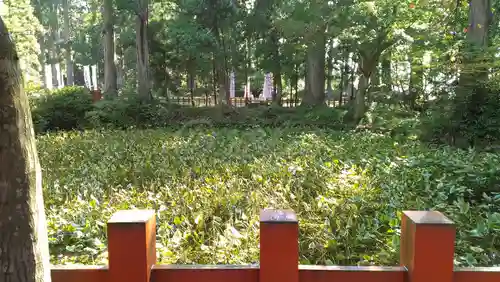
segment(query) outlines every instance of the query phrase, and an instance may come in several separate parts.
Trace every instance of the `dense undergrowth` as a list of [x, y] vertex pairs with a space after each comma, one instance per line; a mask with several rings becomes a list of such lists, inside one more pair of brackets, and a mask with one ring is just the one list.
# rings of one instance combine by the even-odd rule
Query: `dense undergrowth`
[[[158, 215], [157, 246], [160, 261], [166, 263], [253, 263], [258, 261], [258, 211], [262, 208], [293, 208], [300, 218], [300, 256], [302, 264], [393, 265], [398, 261], [400, 211], [438, 209], [457, 222], [456, 265], [500, 265], [498, 250], [500, 246], [500, 154], [458, 149], [447, 146], [424, 144], [417, 140], [422, 136], [435, 144], [435, 137], [446, 138], [457, 126], [448, 124], [447, 110], [435, 111], [423, 115], [399, 107], [372, 104], [365, 118], [354, 129], [342, 121], [346, 108], [285, 108], [264, 106], [240, 108], [221, 107], [209, 108], [181, 107], [158, 101], [146, 104], [127, 96], [92, 104], [89, 93], [81, 88], [67, 88], [30, 98], [38, 140], [38, 149], [44, 173], [44, 190], [47, 209], [52, 263], [106, 264], [106, 221], [117, 209], [154, 208]], [[486, 128], [474, 126], [469, 139], [484, 136], [496, 136], [497, 128], [495, 124]]]
[[400, 211], [410, 209], [417, 210], [435, 209], [443, 212], [457, 223], [456, 265], [500, 265], [498, 250], [500, 246], [500, 180], [499, 155], [442, 147], [430, 148], [409, 137], [394, 138], [387, 134], [368, 132], [345, 132], [310, 127], [280, 128], [262, 127], [233, 129], [227, 128], [200, 127], [174, 129], [66, 132], [38, 136], [38, 149], [44, 173], [44, 190], [53, 263], [73, 263], [98, 264], [107, 263], [105, 223], [116, 209], [155, 208], [158, 218], [157, 245], [159, 260], [164, 263], [253, 263], [258, 261], [258, 212], [260, 208], [293, 208], [300, 218], [300, 257], [302, 263], [351, 265], [358, 264], [395, 265], [398, 259]]
[[103, 129], [114, 129], [180, 127], [210, 126], [225, 127], [248, 127], [259, 126], [288, 127], [305, 125], [341, 129], [345, 127], [342, 120], [345, 111], [341, 109], [334, 109], [326, 107], [312, 110], [306, 107], [288, 108], [269, 106], [244, 107], [236, 108], [222, 105], [215, 107], [196, 107], [175, 105], [164, 100], [154, 100], [153, 102], [145, 103], [138, 100], [137, 95], [129, 96], [125, 95], [113, 100], [103, 100], [93, 104], [87, 90], [79, 87], [69, 87], [37, 96], [31, 95], [31, 102], [35, 132], [40, 133], [64, 130]]

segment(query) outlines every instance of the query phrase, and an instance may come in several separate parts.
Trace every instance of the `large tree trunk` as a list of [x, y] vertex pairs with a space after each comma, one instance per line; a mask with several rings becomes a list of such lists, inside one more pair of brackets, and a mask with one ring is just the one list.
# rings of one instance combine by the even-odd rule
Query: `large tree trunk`
[[364, 75], [366, 74], [362, 74], [359, 76], [358, 85], [358, 91], [355, 96], [354, 103], [354, 114], [353, 119], [355, 123], [359, 123], [364, 116], [366, 109], [365, 99], [367, 90], [369, 83], [369, 76]]
[[392, 90], [392, 87], [391, 62], [392, 55], [389, 49], [384, 55], [382, 58], [381, 63], [381, 69], [382, 67], [381, 74], [382, 82], [383, 86], [383, 90], [387, 92]]
[[41, 180], [41, 171], [37, 155], [31, 115], [27, 96], [24, 92], [18, 58], [12, 41], [2, 19], [0, 19], [0, 161], [0, 281], [11, 282], [50, 282], [50, 269], [48, 243]]
[[[460, 84], [462, 88], [474, 88], [481, 85], [488, 77], [488, 69], [485, 65], [487, 58], [484, 58], [485, 53], [485, 49], [488, 45], [488, 32], [491, 21], [491, 0], [470, 0], [469, 17], [469, 26], [467, 36], [467, 45], [465, 50], [464, 69], [461, 73], [460, 78]], [[461, 91], [466, 95], [469, 91]]]
[[218, 103], [217, 90], [218, 80], [217, 65], [217, 61], [215, 51], [212, 55], [212, 88], [214, 99], [214, 104], [216, 104]]
[[104, 0], [103, 9], [103, 17], [104, 27], [103, 29], [104, 37], [104, 87], [103, 92], [107, 95], [111, 97], [117, 97], [117, 70], [114, 58], [115, 54], [114, 35], [114, 25], [113, 0]]
[[371, 76], [376, 70], [377, 63], [380, 55], [380, 52], [376, 50], [360, 50], [359, 59], [359, 74], [358, 89], [354, 100], [354, 104], [351, 109], [352, 113], [349, 113], [355, 123], [359, 123], [364, 116], [366, 112], [366, 101], [367, 91], [369, 84]]
[[118, 49], [117, 47], [117, 56], [116, 69], [116, 73], [117, 89], [119, 89], [124, 86], [125, 77], [124, 73], [125, 63], [124, 64], [125, 58], [125, 53], [123, 49], [123, 47], [119, 47]]
[[56, 48], [55, 43], [55, 32], [51, 30], [47, 35], [48, 39], [47, 41], [48, 43], [48, 51], [49, 57], [48, 61], [50, 65], [51, 69], [51, 86], [48, 88], [51, 89], [59, 87], [58, 70], [57, 72], [58, 57]]
[[190, 95], [192, 107], [193, 106], [194, 108], [195, 104], [195, 98], [196, 78], [196, 66], [195, 59], [193, 58], [189, 58], [188, 60], [187, 73], [187, 83]]
[[228, 103], [228, 98], [229, 94], [227, 90], [227, 76], [228, 76], [224, 66], [224, 63], [218, 60], [217, 61], [217, 68], [218, 92], [219, 90], [218, 97], [218, 102], [219, 104], [223, 104]]
[[417, 107], [417, 101], [419, 97], [423, 92], [423, 63], [422, 65], [423, 59], [423, 54], [414, 43], [412, 49], [410, 60], [411, 66], [410, 80], [409, 87], [409, 93], [408, 106], [414, 111]]
[[274, 88], [273, 99], [273, 103], [277, 105], [281, 105], [282, 95], [282, 87], [283, 89], [282, 81], [281, 68], [279, 68], [276, 73], [273, 74], [273, 82]]
[[271, 31], [271, 42], [273, 50], [273, 62], [274, 60], [273, 69], [273, 81], [274, 89], [272, 98], [274, 104], [281, 105], [282, 93], [282, 87], [283, 89], [282, 80], [282, 71], [280, 51], [279, 50], [280, 46], [279, 39], [279, 34], [274, 28], [272, 33]]
[[138, 81], [138, 91], [140, 99], [144, 101], [150, 101], [152, 98], [150, 91], [150, 83], [148, 75], [149, 70], [149, 56], [147, 36], [148, 10], [148, 0], [139, 0], [139, 13], [136, 20], [136, 39], [137, 59]]
[[56, 88], [60, 89], [64, 87], [64, 82], [60, 63], [61, 61], [60, 55], [61, 53], [60, 43], [61, 39], [60, 37], [59, 16], [60, 16], [58, 6], [61, 3], [58, 1], [53, 4], [53, 15], [55, 18], [53, 22], [52, 31], [53, 44], [52, 46], [54, 62], [53, 65], [53, 79], [56, 83]]
[[333, 39], [332, 41], [329, 45], [328, 59], [327, 70], [327, 95], [328, 99], [332, 99], [333, 97], [333, 90], [332, 86], [333, 74], [333, 70], [334, 54]]
[[229, 90], [228, 75], [226, 57], [226, 48], [222, 34], [222, 32], [215, 24], [215, 35], [219, 48], [215, 55], [214, 64], [216, 72], [218, 91], [219, 91], [217, 99], [219, 104], [229, 103], [229, 97], [230, 95]]
[[47, 81], [47, 74], [45, 68], [47, 64], [46, 53], [46, 49], [45, 42], [43, 34], [41, 34], [41, 33], [37, 35], [37, 40], [40, 47], [40, 54], [38, 55], [38, 59], [40, 64], [41, 70], [40, 68], [41, 73], [42, 81], [43, 88], [48, 88]]
[[249, 87], [250, 83], [249, 78], [249, 73], [251, 66], [251, 60], [250, 51], [249, 40], [247, 37], [245, 44], [245, 67], [244, 71], [245, 91], [245, 99], [249, 99], [247, 98], [250, 96], [251, 90]]
[[390, 46], [396, 42], [392, 40], [387, 40], [387, 34], [381, 32], [374, 41], [362, 43], [358, 50], [359, 59], [358, 70], [359, 76], [358, 89], [353, 106], [347, 116], [347, 118], [352, 117], [352, 121], [355, 123], [359, 123], [366, 113], [366, 104], [365, 100], [371, 76], [375, 71], [381, 55], [383, 51], [390, 47]]
[[340, 91], [339, 98], [339, 105], [340, 107], [343, 103], [343, 98], [345, 94], [349, 94], [347, 92], [347, 85], [349, 85], [349, 66], [348, 62], [349, 58], [349, 53], [347, 49], [348, 48], [343, 47], [343, 67], [341, 71], [341, 75], [339, 85], [339, 93]]
[[[469, 7], [469, 25], [466, 45], [463, 51], [464, 57], [462, 67], [460, 74], [452, 119], [455, 123], [459, 123], [465, 127], [468, 125], [476, 127], [475, 121], [480, 118], [483, 113], [483, 109], [488, 98], [489, 92], [487, 88], [488, 80], [488, 70], [489, 52], [487, 52], [488, 42], [488, 31], [492, 21], [491, 4], [491, 0], [471, 0]], [[458, 128], [458, 132], [453, 133], [456, 144], [462, 146], [474, 146], [474, 136]]]
[[69, 11], [69, 7], [68, 0], [63, 0], [64, 18], [64, 26], [63, 33], [64, 31], [65, 51], [66, 70], [67, 78], [67, 85], [70, 86], [74, 85], [74, 70], [71, 52], [70, 30]]
[[319, 32], [308, 42], [307, 51], [307, 65], [306, 86], [306, 90], [302, 102], [303, 105], [314, 106], [324, 105], [325, 101], [325, 46], [326, 40], [324, 32]]

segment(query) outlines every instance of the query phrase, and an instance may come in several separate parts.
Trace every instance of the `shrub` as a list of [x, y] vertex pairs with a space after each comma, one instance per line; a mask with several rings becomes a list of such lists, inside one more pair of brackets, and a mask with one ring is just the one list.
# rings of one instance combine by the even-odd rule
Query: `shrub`
[[92, 109], [92, 101], [90, 93], [84, 87], [66, 87], [50, 92], [39, 92], [38, 95], [30, 95], [30, 102], [32, 109], [32, 114], [35, 130], [37, 132], [42, 132], [58, 130], [82, 129], [85, 125], [85, 116], [86, 112]]
[[326, 107], [314, 109], [300, 107], [296, 108], [287, 108], [272, 106], [267, 106], [235, 108], [224, 105], [213, 107], [202, 107], [180, 106], [157, 100], [149, 103], [141, 102], [136, 96], [124, 96], [117, 99], [101, 101], [95, 104], [94, 109], [87, 114], [87, 120], [92, 127], [97, 128], [103, 127], [108, 128], [128, 128], [132, 127], [147, 128], [188, 126], [208, 124], [216, 126], [248, 127], [259, 126], [300, 126], [309, 125], [340, 128], [343, 111]]
[[90, 125], [95, 128], [105, 127], [108, 128], [117, 128], [122, 129], [132, 127], [142, 127], [146, 128], [151, 127], [160, 127], [166, 125], [166, 120], [169, 120], [168, 110], [168, 106], [159, 101], [147, 102], [142, 102], [137, 96], [125, 95], [112, 100], [103, 100], [96, 103], [93, 109], [86, 114], [86, 118]]
[[499, 89], [493, 85], [488, 85], [487, 87], [470, 89], [468, 94], [460, 96], [453, 99], [441, 98], [436, 101], [422, 120], [422, 139], [434, 143], [446, 143], [466, 148], [471, 146], [475, 147], [488, 148], [494, 147], [500, 140], [500, 116], [498, 109], [500, 106], [500, 100]]

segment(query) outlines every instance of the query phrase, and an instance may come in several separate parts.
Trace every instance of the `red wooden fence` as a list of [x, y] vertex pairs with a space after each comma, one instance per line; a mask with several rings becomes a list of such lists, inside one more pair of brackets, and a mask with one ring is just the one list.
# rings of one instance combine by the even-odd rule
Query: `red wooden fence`
[[321, 266], [299, 265], [298, 246], [298, 221], [294, 212], [290, 210], [263, 210], [260, 215], [260, 266], [182, 265], [156, 265], [156, 229], [155, 212], [151, 210], [128, 210], [117, 212], [108, 223], [108, 243], [109, 263], [108, 267], [86, 266], [53, 266], [52, 271], [53, 282], [500, 282], [500, 268], [454, 268], [453, 264], [455, 235], [454, 223], [440, 213], [431, 211], [407, 211], [402, 214], [400, 266], [388, 267], [360, 266]]

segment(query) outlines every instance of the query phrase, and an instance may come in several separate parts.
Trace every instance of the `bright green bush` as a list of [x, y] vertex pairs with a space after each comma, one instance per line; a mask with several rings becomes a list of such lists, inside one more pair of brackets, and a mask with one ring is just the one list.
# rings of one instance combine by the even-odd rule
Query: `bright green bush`
[[500, 155], [491, 153], [459, 150], [448, 147], [428, 148], [415, 141], [402, 139], [397, 142], [390, 136], [365, 132], [340, 132], [327, 129], [262, 127], [241, 129], [217, 128], [166, 130], [146, 130], [70, 132], [38, 136], [38, 146], [44, 177], [44, 190], [52, 259], [54, 263], [78, 262], [87, 264], [106, 263], [106, 246], [105, 223], [116, 209], [152, 208], [157, 211], [159, 260], [164, 263], [250, 263], [258, 261], [258, 212], [260, 208], [293, 208], [300, 218], [300, 258], [302, 263], [351, 265], [356, 264], [396, 265], [398, 261], [400, 210], [440, 210], [457, 223], [457, 265], [500, 265], [498, 250], [500, 246]]
[[32, 110], [32, 114], [35, 130], [36, 132], [40, 132], [61, 130], [82, 129], [85, 125], [85, 116], [88, 111], [92, 109], [92, 101], [90, 93], [84, 87], [66, 87], [50, 92], [42, 92], [35, 95], [30, 95], [30, 102]]

